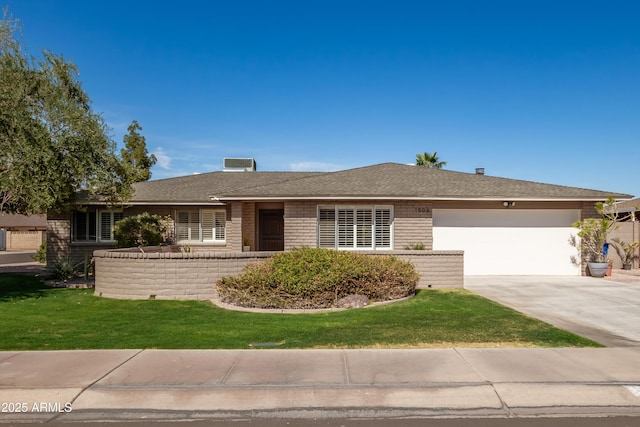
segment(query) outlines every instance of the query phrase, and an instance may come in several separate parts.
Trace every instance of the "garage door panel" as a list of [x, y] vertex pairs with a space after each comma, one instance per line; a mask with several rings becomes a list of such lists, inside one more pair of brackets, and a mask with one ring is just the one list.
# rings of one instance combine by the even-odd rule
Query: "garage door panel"
[[568, 243], [568, 237], [576, 231], [570, 226], [579, 216], [578, 210], [555, 211], [466, 211], [434, 210], [433, 248], [437, 250], [464, 250], [465, 275], [578, 275], [580, 270], [568, 261], [575, 251]]

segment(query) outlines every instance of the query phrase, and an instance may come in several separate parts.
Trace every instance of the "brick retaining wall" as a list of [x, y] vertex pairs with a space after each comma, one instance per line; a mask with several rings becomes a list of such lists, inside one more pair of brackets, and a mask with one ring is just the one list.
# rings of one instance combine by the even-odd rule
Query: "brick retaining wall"
[[[180, 253], [160, 252], [151, 248], [143, 253], [138, 250], [98, 250], [94, 252], [95, 268], [95, 293], [99, 296], [126, 299], [210, 299], [216, 297], [215, 283], [219, 278], [239, 274], [247, 264], [261, 261], [272, 256], [275, 252], [208, 252]], [[369, 255], [393, 255], [413, 263], [421, 276], [418, 288], [462, 288], [464, 283], [463, 270], [463, 251], [408, 251], [368, 252], [362, 252]]]

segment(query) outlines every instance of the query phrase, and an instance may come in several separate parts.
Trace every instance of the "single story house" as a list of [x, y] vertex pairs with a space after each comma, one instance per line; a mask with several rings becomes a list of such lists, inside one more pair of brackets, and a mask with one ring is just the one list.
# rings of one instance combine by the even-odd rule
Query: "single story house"
[[579, 219], [596, 215], [594, 204], [612, 197], [618, 200], [631, 199], [631, 195], [488, 176], [481, 171], [466, 173], [394, 163], [385, 163], [334, 172], [263, 172], [251, 167], [246, 171], [222, 171], [137, 183], [132, 200], [122, 209], [111, 209], [98, 202], [87, 202], [81, 211], [48, 214], [48, 251], [49, 263], [64, 255], [80, 261], [85, 253], [113, 246], [113, 226], [120, 218], [145, 212], [170, 217], [172, 241], [193, 251], [280, 251], [300, 247], [319, 247], [343, 250], [394, 251], [420, 246], [427, 250], [464, 250], [464, 275], [578, 275], [581, 270], [571, 265], [569, 259], [576, 251], [568, 243], [569, 236], [576, 231], [570, 225]]
[[0, 213], [0, 249], [5, 250], [37, 250], [46, 239], [47, 219], [45, 215], [23, 215]]

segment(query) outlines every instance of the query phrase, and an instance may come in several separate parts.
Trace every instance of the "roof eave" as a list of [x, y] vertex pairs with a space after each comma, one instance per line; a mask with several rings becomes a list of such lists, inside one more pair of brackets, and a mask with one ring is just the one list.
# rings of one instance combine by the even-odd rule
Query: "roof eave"
[[[502, 201], [507, 200], [511, 201], [552, 202], [560, 201], [565, 202], [598, 202], [606, 200], [608, 197], [562, 197], [558, 198], [546, 197], [518, 197], [506, 196], [478, 197], [438, 197], [416, 196], [407, 197], [403, 196], [378, 196], [374, 195], [360, 196], [338, 196], [325, 195], [321, 196], [260, 196], [256, 197], [252, 196], [247, 196], [215, 197], [215, 200], [224, 201], [277, 201], [300, 200], [400, 200], [429, 201]], [[619, 200], [629, 200], [620, 198]]]
[[[218, 201], [130, 201], [122, 204], [130, 207], [131, 206], [180, 206], [184, 205], [199, 206], [224, 206], [225, 203]], [[108, 203], [104, 201], [88, 201], [80, 203], [80, 205], [93, 206], [103, 206]]]

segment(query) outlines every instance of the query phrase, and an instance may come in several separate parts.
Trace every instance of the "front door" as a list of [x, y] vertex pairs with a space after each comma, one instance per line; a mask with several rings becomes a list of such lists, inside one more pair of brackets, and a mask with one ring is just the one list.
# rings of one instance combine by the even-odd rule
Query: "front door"
[[261, 209], [259, 212], [259, 250], [264, 251], [284, 251], [284, 209]]

